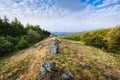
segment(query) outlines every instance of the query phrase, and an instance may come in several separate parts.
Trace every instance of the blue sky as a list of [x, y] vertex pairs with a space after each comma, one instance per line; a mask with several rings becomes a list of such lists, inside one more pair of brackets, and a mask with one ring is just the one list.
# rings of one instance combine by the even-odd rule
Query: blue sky
[[120, 0], [0, 0], [0, 17], [2, 17], [5, 15], [11, 20], [13, 20], [15, 16], [16, 17], [25, 25], [28, 23], [33, 24], [33, 25], [38, 24], [43, 28], [53, 32], [75, 32], [91, 30], [100, 28], [104, 28], [113, 27], [119, 24], [120, 24]]

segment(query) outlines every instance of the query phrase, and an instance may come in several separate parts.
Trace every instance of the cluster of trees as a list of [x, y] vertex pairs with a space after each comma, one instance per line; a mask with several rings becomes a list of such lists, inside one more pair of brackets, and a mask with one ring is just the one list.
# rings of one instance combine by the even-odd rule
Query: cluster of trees
[[25, 26], [22, 24], [21, 23], [19, 20], [18, 21], [16, 17], [13, 21], [9, 22], [8, 18], [5, 16], [4, 19], [1, 19], [0, 17], [0, 56], [3, 56], [8, 54], [8, 52], [9, 52], [22, 49], [25, 48], [26, 48], [32, 44], [33, 44], [41, 40], [42, 40], [50, 35], [50, 32], [49, 32], [45, 30], [41, 29], [39, 25], [35, 25], [35, 26], [28, 24]]
[[86, 32], [83, 32], [78, 35], [77, 35], [66, 37], [65, 38], [73, 40], [81, 41], [88, 45], [94, 46], [100, 48], [111, 52], [120, 53], [120, 25], [117, 26], [113, 28], [103, 29]]

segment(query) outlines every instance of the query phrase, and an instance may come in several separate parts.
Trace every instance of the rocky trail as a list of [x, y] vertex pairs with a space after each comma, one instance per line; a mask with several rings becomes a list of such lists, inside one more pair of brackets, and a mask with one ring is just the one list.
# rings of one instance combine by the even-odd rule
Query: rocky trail
[[10, 57], [0, 60], [0, 80], [120, 80], [120, 65], [119, 61], [120, 59], [120, 55], [114, 55], [111, 53], [103, 52], [102, 50], [89, 46], [88, 46], [78, 43], [77, 42], [59, 38], [57, 40], [54, 36], [53, 38], [49, 38], [43, 41], [36, 44], [29, 48], [19, 52], [14, 55], [15, 56]]

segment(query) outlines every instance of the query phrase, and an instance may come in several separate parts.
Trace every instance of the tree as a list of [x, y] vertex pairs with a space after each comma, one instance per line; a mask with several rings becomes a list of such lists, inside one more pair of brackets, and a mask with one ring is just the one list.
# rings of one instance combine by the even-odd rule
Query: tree
[[108, 38], [107, 37], [108, 43], [108, 50], [111, 51], [115, 52], [118, 51], [116, 52], [120, 51], [120, 25], [117, 26], [110, 31], [107, 36]]
[[17, 49], [22, 49], [28, 47], [28, 41], [30, 45], [31, 44], [32, 44], [37, 42], [47, 37], [48, 37], [48, 36], [50, 32], [44, 30], [39, 27], [39, 25], [35, 25], [35, 26], [28, 24], [26, 28], [25, 28], [23, 24], [21, 24], [21, 22], [16, 18], [12, 21], [10, 23], [7, 17], [5, 16], [2, 20], [0, 17], [0, 55], [7, 55], [6, 53], [10, 52], [14, 50], [15, 51]]
[[26, 29], [25, 31], [24, 26], [20, 23], [21, 22], [16, 19], [18, 18], [15, 18], [14, 21], [11, 22], [11, 29], [9, 35], [14, 36], [14, 37], [19, 36], [19, 37], [26, 34]]
[[28, 42], [22, 38], [16, 46], [17, 49], [23, 49], [27, 47], [28, 47]]
[[37, 42], [41, 40], [40, 34], [36, 33], [38, 32], [31, 29], [29, 29], [27, 33], [27, 34], [29, 37], [29, 42], [33, 43]]
[[0, 37], [0, 56], [4, 56], [7, 52], [9, 52], [13, 50], [13, 44], [7, 40], [6, 41], [5, 37]]

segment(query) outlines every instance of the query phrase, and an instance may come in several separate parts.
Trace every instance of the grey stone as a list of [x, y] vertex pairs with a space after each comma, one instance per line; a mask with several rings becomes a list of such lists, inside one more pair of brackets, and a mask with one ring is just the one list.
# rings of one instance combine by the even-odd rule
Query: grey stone
[[54, 54], [58, 53], [59, 47], [59, 41], [60, 40], [56, 39], [55, 38], [54, 43], [49, 49], [49, 53], [56, 53]]
[[43, 63], [40, 70], [42, 74], [43, 75], [47, 74], [46, 63]]
[[51, 62], [47, 64], [46, 67], [49, 72], [51, 72], [55, 70], [56, 64], [55, 62]]
[[58, 47], [56, 45], [52, 45], [51, 48], [51, 53], [55, 53], [55, 55], [58, 51]]
[[58, 50], [59, 47], [59, 43], [61, 42], [57, 39], [54, 40], [54, 46], [55, 44]]
[[56, 63], [54, 62], [49, 62], [47, 63], [43, 63], [40, 70], [42, 74], [43, 75], [48, 73], [49, 72], [55, 71], [54, 70], [56, 66]]
[[69, 71], [68, 71], [62, 75], [62, 80], [75, 80], [75, 78], [73, 74]]
[[54, 42], [55, 45], [59, 43], [60, 41], [57, 39], [55, 39]]

